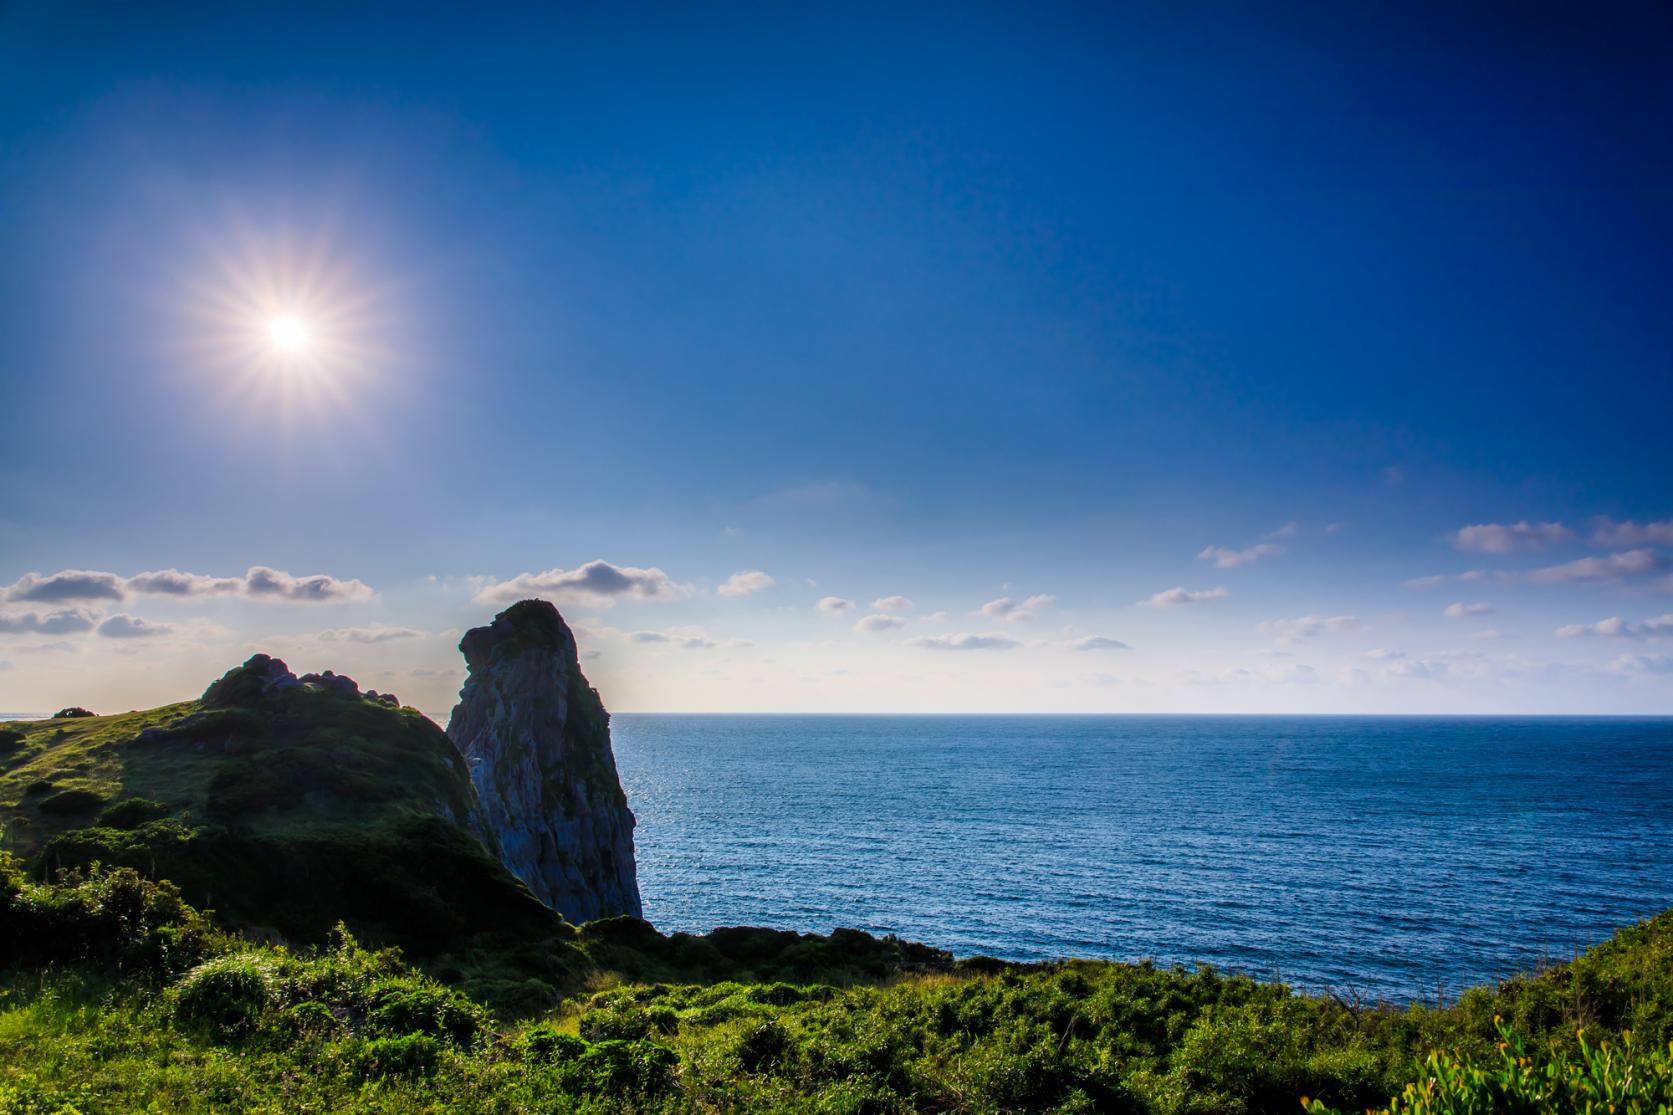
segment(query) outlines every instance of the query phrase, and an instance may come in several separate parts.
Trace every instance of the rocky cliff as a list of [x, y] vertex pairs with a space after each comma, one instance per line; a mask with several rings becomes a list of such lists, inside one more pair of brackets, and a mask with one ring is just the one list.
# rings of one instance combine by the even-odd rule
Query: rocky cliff
[[529, 599], [504, 610], [490, 625], [469, 630], [460, 643], [469, 672], [446, 732], [468, 762], [481, 810], [506, 866], [544, 902], [575, 923], [618, 914], [641, 915], [632, 834], [634, 820], [618, 778], [609, 736], [608, 713], [580, 670], [574, 636], [552, 604]]

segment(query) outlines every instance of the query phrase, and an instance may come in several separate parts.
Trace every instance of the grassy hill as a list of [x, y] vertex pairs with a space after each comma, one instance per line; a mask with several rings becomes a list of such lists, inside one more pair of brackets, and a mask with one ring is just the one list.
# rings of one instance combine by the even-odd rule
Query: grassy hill
[[220, 920], [259, 938], [320, 941], [340, 919], [367, 937], [428, 955], [483, 933], [529, 937], [562, 932], [561, 921], [531, 897], [466, 826], [472, 795], [462, 761], [444, 733], [418, 711], [299, 687], [256, 708], [187, 702], [141, 712], [0, 725], [0, 817], [7, 847], [39, 874], [100, 861], [177, 882], [191, 903], [214, 909]]
[[[607, 944], [631, 964], [703, 951], [714, 968], [702, 979], [655, 983], [597, 968], [590, 983], [534, 1017], [511, 1020], [402, 962], [339, 934], [318, 949], [292, 951], [218, 931], [168, 887], [119, 870], [42, 885], [0, 859], [0, 1112], [400, 1112], [1114, 1112], [1294, 1115], [1308, 1096], [1313, 1114], [1393, 1103], [1401, 1115], [1449, 1112], [1665, 1112], [1673, 1102], [1673, 913], [1629, 929], [1569, 964], [1436, 1006], [1371, 1007], [1210, 971], [1098, 962], [1019, 966], [982, 962], [922, 968], [905, 949], [865, 972], [844, 961], [880, 945], [735, 930], [733, 941], [663, 938], [629, 918], [583, 928], [580, 947]], [[750, 963], [789, 954], [811, 974], [795, 982], [750, 979]]]

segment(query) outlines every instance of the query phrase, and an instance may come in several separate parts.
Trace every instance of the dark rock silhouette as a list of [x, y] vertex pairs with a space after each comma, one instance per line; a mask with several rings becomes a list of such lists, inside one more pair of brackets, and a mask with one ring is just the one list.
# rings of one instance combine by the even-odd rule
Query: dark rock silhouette
[[608, 714], [581, 672], [574, 636], [552, 604], [530, 599], [507, 608], [490, 625], [469, 630], [459, 644], [470, 671], [448, 725], [448, 735], [469, 763], [480, 806], [508, 868], [540, 899], [574, 923], [618, 914], [641, 916], [632, 833], [635, 821], [620, 785], [609, 737]]

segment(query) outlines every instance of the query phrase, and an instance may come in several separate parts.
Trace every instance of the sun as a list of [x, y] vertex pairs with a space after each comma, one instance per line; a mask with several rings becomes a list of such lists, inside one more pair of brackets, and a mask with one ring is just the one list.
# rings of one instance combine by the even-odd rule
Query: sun
[[311, 332], [304, 320], [291, 315], [283, 315], [270, 319], [266, 328], [268, 338], [272, 345], [283, 353], [299, 354], [308, 348], [311, 340]]

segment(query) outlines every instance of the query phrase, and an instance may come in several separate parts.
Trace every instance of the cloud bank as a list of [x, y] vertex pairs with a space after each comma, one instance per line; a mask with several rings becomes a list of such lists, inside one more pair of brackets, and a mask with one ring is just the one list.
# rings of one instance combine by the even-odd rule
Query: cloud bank
[[1275, 636], [1280, 643], [1288, 645], [1323, 634], [1331, 634], [1357, 630], [1364, 626], [1356, 616], [1348, 615], [1329, 616], [1309, 615], [1301, 617], [1263, 622], [1259, 625], [1259, 629]]
[[1231, 594], [1226, 588], [1220, 587], [1204, 590], [1189, 590], [1178, 586], [1159, 592], [1140, 602], [1140, 606], [1157, 607], [1175, 607], [1206, 602], [1227, 597]]
[[365, 627], [347, 627], [319, 632], [317, 637], [320, 641], [331, 642], [348, 642], [364, 644], [376, 644], [399, 640], [423, 637], [424, 632], [407, 627], [387, 626], [380, 624], [373, 624]]
[[60, 635], [85, 632], [93, 629], [96, 624], [96, 613], [91, 613], [83, 609], [61, 609], [47, 613], [32, 611], [13, 614], [0, 614], [0, 634], [32, 634]]
[[979, 614], [994, 618], [1002, 618], [1010, 622], [1025, 622], [1034, 618], [1035, 610], [1055, 604], [1058, 598], [1052, 594], [1034, 594], [1019, 603], [1008, 597], [1001, 597], [983, 604], [978, 610]]
[[[1252, 563], [1264, 557], [1277, 555], [1283, 552], [1283, 547], [1272, 543], [1261, 543], [1241, 550], [1235, 550], [1221, 546], [1207, 546], [1196, 555], [1199, 560], [1211, 560], [1217, 568], [1233, 568]], [[1289, 533], [1293, 533], [1294, 524], [1289, 524]]]
[[137, 617], [121, 614], [108, 617], [98, 628], [98, 633], [101, 637], [124, 639], [136, 639], [158, 637], [171, 634], [177, 629], [172, 625], [153, 622]]
[[769, 588], [776, 583], [773, 577], [760, 570], [747, 570], [734, 573], [716, 589], [719, 595], [730, 597], [740, 597]]
[[1673, 636], [1673, 612], [1636, 623], [1629, 622], [1618, 616], [1612, 617], [1589, 624], [1573, 624], [1556, 628], [1555, 635], [1565, 638], [1588, 637], [1623, 638], [1648, 638], [1666, 636]]
[[298, 576], [260, 565], [250, 567], [242, 577], [217, 577], [168, 569], [141, 573], [125, 578], [112, 573], [81, 570], [63, 570], [48, 576], [30, 572], [0, 592], [0, 597], [8, 601], [45, 603], [124, 601], [134, 596], [163, 596], [180, 599], [232, 596], [271, 602], [327, 603], [366, 600], [374, 594], [370, 586], [358, 580], [337, 578], [326, 574]]
[[1633, 521], [1616, 522], [1607, 517], [1597, 520], [1592, 539], [1599, 546], [1627, 546], [1660, 545], [1673, 546], [1673, 519], [1645, 523], [1641, 524]]
[[1573, 533], [1561, 523], [1553, 522], [1533, 523], [1526, 520], [1510, 524], [1489, 523], [1468, 525], [1453, 533], [1451, 540], [1455, 548], [1466, 551], [1499, 554], [1509, 553], [1519, 549], [1529, 549], [1573, 539]]
[[1128, 650], [1132, 648], [1124, 642], [1112, 638], [1101, 636], [1088, 636], [1080, 639], [1071, 644], [1074, 650], [1084, 652], [1108, 650]]
[[1022, 645], [1016, 640], [993, 634], [961, 633], [948, 635], [923, 636], [910, 640], [908, 645], [933, 650], [953, 651], [1002, 650], [1010, 649]]
[[522, 573], [506, 581], [489, 583], [476, 593], [474, 600], [479, 603], [509, 603], [526, 598], [537, 597], [609, 608], [619, 599], [662, 601], [680, 598], [686, 590], [672, 581], [661, 568], [620, 567], [599, 558], [570, 571], [556, 568], [536, 573]]

